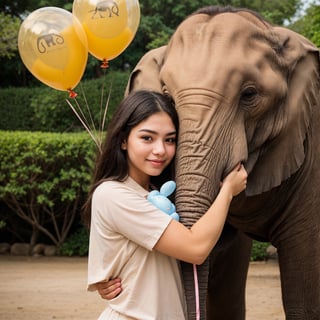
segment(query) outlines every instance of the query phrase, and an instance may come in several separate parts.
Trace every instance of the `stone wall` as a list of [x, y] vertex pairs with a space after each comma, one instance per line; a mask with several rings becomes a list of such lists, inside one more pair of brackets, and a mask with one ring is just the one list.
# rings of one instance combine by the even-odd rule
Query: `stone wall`
[[55, 256], [57, 253], [57, 247], [52, 245], [38, 244], [33, 247], [31, 247], [31, 245], [27, 243], [15, 243], [11, 245], [8, 243], [0, 243], [0, 255], [4, 255], [8, 254], [18, 256], [40, 256], [38, 255], [47, 256]]

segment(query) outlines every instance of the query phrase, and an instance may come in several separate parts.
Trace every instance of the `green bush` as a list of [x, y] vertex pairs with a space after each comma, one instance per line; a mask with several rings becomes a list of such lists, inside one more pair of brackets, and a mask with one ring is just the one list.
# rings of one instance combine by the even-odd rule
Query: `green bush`
[[6, 222], [4, 220], [0, 220], [0, 229], [4, 228], [6, 226]]
[[34, 112], [30, 106], [31, 100], [34, 95], [36, 95], [39, 90], [36, 88], [5, 88], [0, 90], [0, 99], [1, 103], [0, 112], [0, 130], [39, 130], [40, 126], [39, 127], [34, 119]]
[[267, 254], [266, 250], [270, 244], [271, 243], [266, 242], [262, 242], [256, 241], [254, 239], [253, 243], [251, 255], [251, 261], [262, 261], [267, 259]]
[[38, 240], [39, 234], [43, 234], [56, 245], [60, 246], [68, 236], [78, 214], [91, 179], [91, 175], [96, 149], [94, 143], [86, 132], [67, 134], [32, 132], [10, 132], [2, 131], [0, 135], [0, 198], [9, 208], [30, 226], [30, 242], [33, 246]]
[[88, 253], [89, 235], [88, 230], [84, 227], [83, 227], [79, 229], [69, 237], [66, 240], [61, 246], [59, 249], [59, 254], [65, 256], [86, 256]]
[[33, 88], [12, 88], [0, 89], [0, 100], [2, 103], [0, 110], [0, 130], [36, 131], [53, 132], [70, 132], [84, 130], [82, 125], [66, 101], [67, 99], [75, 106], [79, 105], [88, 120], [90, 119], [87, 109], [92, 113], [92, 117], [97, 127], [101, 121], [101, 109], [104, 109], [110, 95], [107, 118], [109, 119], [117, 105], [122, 100], [130, 72], [121, 72], [117, 71], [109, 72], [107, 70], [106, 74], [98, 79], [82, 81], [75, 90], [79, 95], [74, 99], [69, 98], [67, 92], [56, 90], [43, 85]]

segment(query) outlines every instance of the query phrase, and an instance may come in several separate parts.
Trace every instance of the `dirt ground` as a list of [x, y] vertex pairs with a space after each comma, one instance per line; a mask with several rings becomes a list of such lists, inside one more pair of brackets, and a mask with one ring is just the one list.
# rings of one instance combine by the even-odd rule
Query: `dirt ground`
[[[90, 319], [96, 319], [104, 307], [104, 301], [95, 293], [86, 293], [86, 274], [87, 258], [43, 257], [28, 257], [0, 256], [0, 320], [40, 320], [63, 319], [73, 320]], [[275, 261], [264, 263], [251, 263], [249, 273], [247, 288], [247, 320], [284, 320], [284, 314], [282, 309], [278, 265]]]

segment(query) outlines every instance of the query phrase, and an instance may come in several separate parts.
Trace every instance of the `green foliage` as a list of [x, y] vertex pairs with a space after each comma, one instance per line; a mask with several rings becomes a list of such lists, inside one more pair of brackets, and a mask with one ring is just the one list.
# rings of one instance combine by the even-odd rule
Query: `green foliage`
[[297, 0], [289, 0], [285, 1], [273, 0], [264, 1], [258, 0], [236, 0], [232, 1], [224, 1], [227, 2], [232, 3], [233, 6], [239, 7], [243, 7], [251, 9], [257, 12], [263, 16], [267, 20], [274, 24], [279, 25], [283, 25], [286, 20], [290, 20], [301, 7], [301, 1]]
[[163, 20], [160, 14], [155, 14], [155, 16], [148, 16], [142, 19], [140, 27], [140, 32], [144, 34], [144, 37], [148, 37], [148, 42], [145, 47], [145, 51], [159, 47], [168, 43], [169, 38], [174, 31], [175, 30], [163, 24]]
[[291, 25], [290, 27], [297, 32], [302, 34], [303, 35], [311, 41], [318, 47], [320, 47], [320, 6], [318, 5], [311, 5], [307, 10], [305, 16], [301, 18]]
[[30, 105], [32, 97], [37, 94], [41, 90], [34, 88], [5, 88], [0, 90], [0, 99], [1, 103], [0, 112], [0, 130], [40, 130], [40, 127], [37, 123], [34, 118], [34, 112], [31, 108]]
[[39, 232], [43, 234], [58, 246], [64, 242], [79, 212], [79, 208], [90, 183], [95, 151], [94, 143], [86, 133], [68, 134], [29, 132], [7, 132], [3, 131], [0, 135], [0, 164], [1, 168], [0, 179], [0, 199], [14, 212], [29, 225], [31, 234], [30, 243], [35, 245]]
[[28, 10], [32, 10], [36, 8], [36, 4], [35, 2], [39, 3], [40, 0], [14, 0], [16, 1], [8, 0], [1, 0], [0, 5], [0, 12], [2, 12], [18, 17], [24, 13]]
[[[141, 13], [141, 21], [135, 38], [128, 48], [118, 57], [110, 62], [110, 70], [124, 70], [124, 66], [128, 64], [132, 67], [134, 67], [143, 54], [150, 49], [166, 44], [171, 35], [184, 18], [201, 7], [209, 5], [220, 5], [224, 6], [229, 5], [249, 8], [258, 12], [273, 23], [280, 24], [294, 16], [302, 1], [296, 0], [287, 0], [283, 1], [273, 0], [264, 1], [258, 0], [201, 0], [197, 1], [191, 0], [178, 1], [168, 0], [145, 0], [140, 1]], [[3, 67], [0, 74], [0, 86], [24, 86], [34, 84], [34, 77], [24, 67], [17, 51], [15, 55], [10, 61], [8, 58], [0, 58], [0, 63]], [[71, 10], [73, 1], [69, 0], [65, 1], [61, 0], [19, 0], [15, 1], [3, 0], [0, 5], [0, 9], [4, 12], [20, 17], [24, 16], [28, 13], [38, 8], [48, 6], [54, 6]], [[94, 68], [90, 62], [87, 66], [84, 79], [99, 77], [101, 71], [99, 69], [99, 61], [95, 59]]]
[[86, 228], [82, 227], [69, 237], [67, 239], [61, 246], [59, 249], [59, 254], [65, 256], [86, 256], [88, 253], [89, 238], [89, 234]]
[[[138, 39], [129, 50], [122, 55], [123, 59], [128, 61], [129, 57], [133, 51], [138, 51], [144, 53], [148, 50], [167, 44], [168, 40], [180, 23], [189, 15], [200, 8], [211, 5], [230, 6], [246, 8], [256, 11], [262, 15], [268, 20], [273, 23], [282, 25], [284, 22], [292, 17], [300, 7], [301, 1], [297, 0], [288, 0], [284, 1], [272, 0], [265, 1], [257, 0], [201, 0], [197, 1], [191, 0], [186, 0], [178, 2], [171, 0], [160, 1], [148, 0], [140, 1], [141, 11], [141, 21], [136, 38]], [[132, 63], [136, 65], [136, 61]]]
[[0, 58], [5, 57], [9, 59], [14, 56], [17, 52], [17, 41], [18, 31], [21, 23], [19, 18], [0, 12], [0, 23], [1, 27], [0, 36]]
[[66, 98], [74, 105], [78, 104], [84, 112], [87, 119], [90, 119], [87, 109], [89, 109], [98, 128], [101, 118], [101, 112], [105, 107], [110, 92], [110, 99], [108, 103], [108, 108], [107, 119], [109, 119], [114, 110], [122, 99], [124, 94], [126, 84], [129, 76], [129, 72], [117, 72], [113, 71], [98, 79], [93, 80], [81, 81], [79, 85], [75, 90], [79, 95], [74, 99], [70, 99], [66, 92], [55, 90], [43, 85], [35, 88], [10, 88], [0, 89], [0, 101], [2, 101], [2, 105], [0, 109], [0, 130], [22, 130], [54, 132], [61, 132], [80, 131], [84, 130], [79, 120], [67, 104]]
[[263, 242], [255, 241], [254, 239], [253, 243], [251, 255], [251, 261], [260, 261], [265, 260], [267, 259], [267, 255], [266, 250], [270, 244], [271, 243]]
[[4, 220], [0, 220], [0, 230], [6, 226], [6, 222]]
[[73, 0], [14, 0], [16, 1], [8, 0], [1, 0], [0, 5], [0, 11], [4, 12], [9, 13], [16, 16], [20, 16], [26, 13], [26, 12], [30, 12], [39, 8], [44, 7], [50, 6], [59, 7], [67, 9], [72, 7]]

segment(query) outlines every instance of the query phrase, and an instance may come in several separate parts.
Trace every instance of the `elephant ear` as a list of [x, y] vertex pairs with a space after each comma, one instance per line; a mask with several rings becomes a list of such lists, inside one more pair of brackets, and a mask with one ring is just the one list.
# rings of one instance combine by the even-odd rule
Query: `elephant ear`
[[277, 137], [262, 150], [258, 157], [257, 161], [249, 175], [246, 193], [249, 196], [257, 195], [278, 186], [284, 181], [294, 174], [302, 166], [305, 161], [306, 155], [306, 148], [309, 148], [308, 141], [310, 138], [312, 117], [315, 112], [320, 112], [317, 110], [319, 91], [319, 51], [313, 44], [299, 34], [284, 28], [276, 27], [272, 29], [282, 44], [275, 50], [282, 69], [286, 70], [288, 90], [286, 100], [283, 105], [277, 107], [282, 109], [283, 121], [283, 127]]
[[138, 63], [135, 68], [132, 72], [129, 78], [125, 93], [125, 96], [129, 94], [129, 92], [136, 90], [143, 90], [141, 89], [151, 90], [162, 93], [162, 86], [159, 75], [160, 73], [160, 69], [162, 65], [164, 56], [167, 46], [163, 46], [156, 49], [151, 50], [144, 55]]

